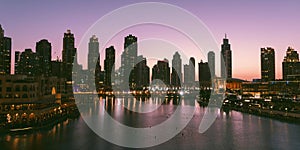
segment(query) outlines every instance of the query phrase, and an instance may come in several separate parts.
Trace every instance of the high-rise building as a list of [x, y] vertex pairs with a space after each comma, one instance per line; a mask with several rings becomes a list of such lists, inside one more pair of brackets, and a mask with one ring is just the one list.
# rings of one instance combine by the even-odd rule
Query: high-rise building
[[232, 56], [231, 45], [229, 43], [229, 39], [228, 41], [227, 37], [225, 33], [225, 38], [223, 40], [223, 44], [221, 46], [221, 76], [223, 78], [232, 78]]
[[134, 68], [134, 70], [131, 74], [130, 77], [130, 79], [132, 74], [136, 75], [135, 76], [135, 83], [134, 87], [132, 87], [133, 89], [142, 90], [144, 88], [149, 86], [150, 82], [150, 69], [147, 65], [147, 60], [141, 55], [137, 57], [137, 63]]
[[[136, 63], [137, 55], [137, 37], [133, 36], [131, 34], [124, 38], [124, 50], [122, 54], [121, 55], [121, 66], [120, 70], [121, 76], [121, 82], [122, 86], [128, 86], [131, 88], [134, 86], [135, 82], [135, 77], [134, 73], [131, 73], [133, 70]], [[129, 85], [125, 85], [124, 83], [128, 83], [124, 81], [129, 81]], [[131, 76], [133, 76], [130, 79], [129, 75], [132, 74]]]
[[[96, 89], [98, 92], [102, 90], [103, 90], [103, 89], [105, 85], [104, 86], [105, 76], [105, 71], [101, 71], [100, 62], [100, 58], [99, 56], [96, 64], [95, 73], [96, 74], [92, 74], [95, 80]], [[95, 84], [93, 83], [89, 82], [91, 83], [89, 84]], [[94, 81], [92, 80], [90, 79], [90, 81]]]
[[190, 57], [189, 62], [190, 76], [190, 83], [193, 84], [194, 84], [195, 80], [195, 58], [194, 57]]
[[299, 54], [293, 48], [289, 47], [288, 48], [286, 52], [286, 55], [282, 63], [282, 68], [283, 74], [282, 72], [283, 78], [283, 80], [298, 80], [300, 76], [300, 69]]
[[160, 80], [167, 86], [171, 85], [170, 84], [170, 70], [169, 63], [167, 59], [165, 59], [161, 61], [158, 61], [156, 65], [153, 66], [152, 71], [152, 81], [156, 79]]
[[37, 75], [38, 67], [38, 58], [36, 54], [30, 49], [25, 49], [25, 51], [21, 53], [21, 55], [20, 56], [18, 52], [15, 53], [18, 58], [19, 56], [19, 60], [17, 62], [16, 69], [16, 73], [22, 75], [35, 76]]
[[199, 69], [199, 79], [200, 83], [202, 81], [209, 81], [210, 83], [211, 77], [210, 70], [208, 62], [203, 62], [202, 59], [200, 63], [198, 63]]
[[113, 84], [114, 84], [115, 67], [115, 50], [113, 46], [108, 47], [110, 48], [106, 48], [105, 52], [106, 52], [105, 56], [104, 65], [105, 76], [104, 83], [106, 87], [106, 88], [111, 89]]
[[212, 77], [216, 76], [215, 75], [215, 53], [213, 51], [209, 51], [208, 54], [208, 63], [209, 67]]
[[184, 69], [184, 84], [187, 85], [190, 83], [190, 74], [189, 76], [190, 72], [190, 69], [188, 64], [185, 64], [184, 67], [183, 71]]
[[[88, 70], [93, 73], [95, 72], [95, 67], [97, 63], [98, 59], [98, 56], [100, 60], [100, 58], [99, 51], [99, 46], [98, 37], [97, 39], [96, 35], [93, 35], [90, 39], [88, 46]], [[99, 59], [99, 63], [100, 61]]]
[[[4, 53], [2, 52], [3, 46], [4, 45], [4, 30], [2, 28], [1, 24], [0, 24], [0, 51], [1, 53]], [[2, 58], [1, 58], [1, 63], [2, 63]], [[3, 56], [1, 55], [1, 56]], [[1, 65], [1, 64], [0, 65]], [[2, 66], [1, 66], [2, 67]], [[1, 69], [2, 69], [2, 68]]]
[[50, 62], [51, 64], [51, 76], [55, 76], [61, 78], [63, 77], [63, 72], [64, 74], [63, 67], [63, 62], [60, 60], [58, 59]]
[[4, 37], [4, 31], [0, 24], [0, 74], [10, 74], [11, 68], [11, 38], [7, 37]]
[[74, 34], [70, 32], [72, 31], [68, 29], [66, 33], [64, 33], [63, 42], [62, 59], [64, 67], [64, 77], [68, 80], [66, 81], [71, 81], [72, 79], [72, 74], [73, 66], [77, 64], [77, 60], [75, 60], [76, 51], [77, 51], [75, 47], [75, 41]]
[[36, 54], [38, 58], [38, 66], [39, 66], [37, 71], [37, 75], [51, 76], [51, 53], [52, 49], [51, 44], [48, 40], [44, 39], [43, 39], [36, 43]]
[[171, 85], [174, 87], [180, 87], [182, 82], [181, 83], [182, 77], [182, 61], [180, 56], [178, 52], [175, 52], [174, 56], [173, 54], [172, 65], [171, 81]]
[[21, 59], [21, 53], [19, 51], [15, 51], [15, 57], [14, 70], [14, 74], [19, 75], [17, 74], [21, 74], [21, 65], [20, 67], [21, 63], [20, 65]]
[[273, 48], [269, 47], [265, 48], [261, 48], [261, 80], [264, 81], [274, 81], [275, 79], [275, 52]]
[[184, 82], [185, 86], [192, 87], [194, 85], [195, 81], [195, 59], [194, 57], [190, 57], [189, 62], [189, 64], [184, 65]]
[[198, 63], [198, 68], [199, 82], [200, 88], [206, 88], [211, 87], [211, 75], [210, 71], [209, 64], [208, 62], [203, 62], [202, 59], [200, 63]]
[[0, 46], [2, 49], [3, 43], [4, 33], [4, 29], [2, 27], [0, 23]]

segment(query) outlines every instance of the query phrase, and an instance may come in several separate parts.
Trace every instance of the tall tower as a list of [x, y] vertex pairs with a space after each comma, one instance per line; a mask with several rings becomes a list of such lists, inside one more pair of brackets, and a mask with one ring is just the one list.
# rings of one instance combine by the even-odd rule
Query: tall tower
[[51, 72], [51, 52], [52, 50], [51, 43], [47, 41], [49, 40], [43, 39], [36, 43], [36, 54], [38, 58], [38, 68], [37, 75], [39, 75], [50, 76]]
[[[93, 35], [90, 39], [88, 46], [88, 70], [93, 73], [95, 72], [95, 67], [97, 63], [98, 59], [99, 56], [99, 63], [100, 61], [99, 49], [99, 45], [98, 38], [97, 39], [96, 35]], [[100, 70], [101, 72], [101, 69]]]
[[115, 74], [115, 50], [113, 46], [111, 46], [104, 51], [106, 51], [104, 63], [105, 78], [104, 83], [106, 87], [106, 88], [111, 89], [113, 84], [114, 84], [114, 78], [113, 78]]
[[212, 77], [216, 76], [215, 75], [215, 53], [213, 51], [209, 51], [208, 54], [208, 63], [209, 67]]
[[265, 48], [261, 48], [261, 80], [265, 82], [268, 81], [274, 81], [275, 79], [275, 52], [273, 48], [269, 47]]
[[62, 53], [63, 57], [62, 59], [64, 67], [64, 77], [69, 81], [73, 80], [72, 79], [72, 75], [73, 65], [77, 65], [73, 63], [75, 62], [76, 64], [77, 60], [75, 60], [76, 50], [75, 45], [75, 41], [74, 34], [70, 32], [72, 31], [68, 29], [66, 33], [64, 33], [63, 42], [63, 49]]
[[288, 48], [286, 52], [286, 55], [282, 63], [282, 71], [283, 80], [293, 80], [295, 77], [300, 75], [300, 69], [299, 54], [293, 48], [289, 47]]
[[221, 46], [221, 63], [223, 63], [225, 64], [221, 65], [221, 77], [224, 78], [232, 78], [232, 56], [231, 45], [229, 43], [229, 39], [228, 41], [227, 36], [225, 33], [225, 38], [223, 40], [223, 44]]
[[0, 24], [0, 74], [10, 74], [11, 68], [11, 38], [7, 37], [4, 37], [4, 31]]
[[181, 57], [178, 52], [175, 52], [174, 56], [173, 54], [172, 65], [171, 81], [171, 85], [174, 87], [179, 87], [181, 86], [182, 74], [182, 62]]
[[[121, 56], [121, 69], [120, 67], [121, 73], [121, 82], [123, 86], [128, 86], [123, 84], [128, 82], [124, 82], [126, 81], [129, 81], [129, 87], [133, 87], [135, 83], [134, 84], [135, 77], [134, 73], [130, 73], [134, 70], [135, 63], [136, 65], [137, 53], [137, 37], [133, 36], [131, 34], [124, 38], [124, 50]], [[131, 74], [132, 78], [128, 76]]]

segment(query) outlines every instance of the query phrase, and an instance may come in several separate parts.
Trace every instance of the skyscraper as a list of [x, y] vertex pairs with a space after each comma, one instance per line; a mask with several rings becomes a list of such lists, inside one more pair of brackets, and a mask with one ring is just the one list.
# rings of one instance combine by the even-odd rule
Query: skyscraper
[[191, 84], [194, 84], [195, 80], [195, 58], [194, 57], [190, 57], [189, 62], [190, 76], [190, 80]]
[[19, 51], [15, 51], [15, 59], [14, 70], [14, 74], [18, 74], [16, 75], [21, 74], [21, 68], [20, 64], [21, 58], [21, 53]]
[[215, 53], [213, 51], [209, 51], [208, 54], [208, 63], [209, 67], [212, 77], [216, 76], [215, 75]]
[[60, 78], [63, 77], [64, 77], [63, 74], [64, 73], [63, 68], [63, 62], [57, 58], [57, 60], [51, 61], [51, 76], [55, 76]]
[[190, 69], [188, 64], [185, 64], [184, 67], [184, 84], [187, 86], [190, 82], [190, 74], [189, 76], [190, 72]]
[[223, 44], [221, 46], [221, 63], [224, 65], [221, 65], [221, 77], [224, 78], [232, 78], [232, 56], [231, 45], [229, 43], [229, 39], [228, 41], [227, 36], [225, 33], [225, 38], [223, 40]]
[[[133, 77], [129, 78], [129, 76], [133, 70], [136, 63], [137, 55], [137, 37], [133, 36], [131, 34], [124, 38], [124, 50], [121, 56], [121, 69], [120, 67], [121, 73], [121, 82], [123, 86], [126, 86], [133, 87], [135, 83], [134, 84], [135, 77], [134, 72], [131, 76]], [[129, 81], [129, 85], [125, 85], [124, 83], [128, 83], [124, 81]]]
[[[88, 46], [88, 70], [93, 73], [95, 73], [95, 67], [97, 63], [98, 59], [98, 56], [100, 60], [100, 58], [99, 51], [99, 46], [98, 37], [97, 39], [96, 35], [93, 35], [90, 39]], [[100, 61], [99, 59], [99, 63]]]
[[169, 63], [167, 59], [163, 59], [165, 60], [158, 61], [156, 65], [155, 64], [153, 68], [152, 69], [152, 81], [156, 79], [160, 80], [167, 86], [171, 85], [170, 84], [170, 70]]
[[199, 69], [199, 81], [201, 82], [206, 81], [210, 82], [211, 78], [210, 70], [208, 62], [203, 62], [202, 59], [200, 63], [198, 63]]
[[10, 74], [11, 68], [11, 38], [7, 37], [4, 37], [4, 31], [0, 24], [0, 74]]
[[210, 71], [209, 64], [208, 62], [204, 62], [201, 60], [199, 64], [198, 62], [198, 67], [199, 71], [198, 69], [199, 74], [198, 72], [199, 78], [199, 84], [201, 89], [206, 88], [212, 87], [211, 86], [211, 75]]
[[3, 44], [4, 33], [4, 29], [2, 27], [0, 23], [0, 48], [2, 48]]
[[300, 69], [299, 54], [293, 48], [289, 47], [288, 48], [286, 52], [286, 56], [284, 58], [283, 63], [282, 61], [283, 80], [294, 80], [298, 78], [299, 78], [300, 74]]
[[106, 88], [111, 89], [113, 84], [114, 84], [115, 67], [114, 64], [115, 66], [115, 50], [113, 46], [108, 47], [110, 48], [106, 48], [105, 53], [106, 51], [105, 56], [104, 65], [105, 77], [104, 81], [105, 81], [104, 83], [106, 87]]
[[[4, 29], [3, 31], [2, 27], [0, 23], [0, 51], [1, 53], [3, 48], [4, 42]], [[2, 55], [1, 54], [1, 56], [2, 56]]]
[[18, 74], [32, 76], [36, 76], [38, 72], [38, 58], [36, 54], [30, 49], [25, 49], [25, 51], [21, 53], [22, 54], [16, 52], [15, 55], [17, 57], [19, 57], [19, 59], [15, 68], [16, 69], [16, 73]]
[[38, 66], [39, 66], [37, 71], [37, 75], [51, 76], [51, 49], [52, 51], [51, 43], [47, 41], [49, 40], [43, 39], [36, 43], [36, 54], [38, 58]]
[[77, 51], [75, 47], [75, 40], [74, 35], [75, 34], [71, 33], [71, 30], [67, 30], [67, 31], [65, 34], [64, 32], [63, 43], [62, 59], [64, 67], [64, 75], [68, 82], [72, 80], [72, 75], [73, 65], [77, 65], [73, 63], [75, 62], [76, 64], [77, 60], [75, 60], [76, 51]]
[[182, 61], [180, 56], [178, 52], [175, 52], [174, 56], [173, 54], [172, 65], [171, 81], [171, 85], [174, 87], [179, 87], [181, 86], [182, 74]]
[[275, 79], [275, 52], [273, 48], [269, 47], [265, 48], [261, 48], [261, 80], [264, 81], [274, 81]]
[[149, 86], [150, 82], [150, 69], [147, 65], [147, 60], [141, 55], [137, 57], [137, 63], [134, 68], [134, 70], [131, 74], [131, 75], [134, 74], [135, 76], [135, 84], [133, 88], [134, 89], [141, 90], [146, 87]]
[[190, 57], [189, 62], [189, 64], [185, 65], [184, 66], [184, 82], [186, 86], [191, 87], [194, 85], [195, 81], [195, 59], [194, 57]]

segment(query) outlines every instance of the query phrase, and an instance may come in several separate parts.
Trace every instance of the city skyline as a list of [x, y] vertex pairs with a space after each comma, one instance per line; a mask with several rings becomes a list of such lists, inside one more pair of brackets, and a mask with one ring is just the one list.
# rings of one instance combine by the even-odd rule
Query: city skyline
[[[207, 2], [196, 2], [192, 3], [175, 1], [162, 1], [179, 6], [193, 13], [203, 21], [208, 27], [216, 38], [217, 42], [221, 44], [225, 32], [227, 33], [232, 45], [233, 53], [233, 77], [250, 80], [253, 78], [260, 78], [259, 60], [260, 48], [265, 47], [272, 47], [275, 49], [276, 77], [278, 79], [282, 78], [282, 69], [281, 64], [284, 58], [286, 50], [289, 46], [293, 47], [297, 52], [300, 47], [298, 43], [299, 35], [294, 31], [299, 31], [300, 26], [297, 17], [298, 11], [296, 7], [299, 2], [285, 1], [286, 2], [272, 1], [273, 3], [256, 1], [246, 2], [231, 1], [227, 2], [217, 1]], [[105, 14], [117, 8], [135, 2], [122, 1], [115, 3], [106, 3], [106, 7], [102, 9], [96, 9], [100, 2], [92, 2], [88, 4], [83, 2], [71, 3], [67, 1], [47, 4], [49, 2], [41, 3], [36, 3], [33, 5], [29, 2], [15, 6], [14, 2], [5, 2], [0, 7], [6, 13], [1, 13], [1, 23], [5, 31], [5, 35], [13, 38], [12, 54], [15, 51], [23, 51], [27, 48], [34, 49], [35, 43], [42, 39], [48, 39], [53, 48], [52, 53], [52, 59], [56, 59], [59, 55], [61, 59], [62, 42], [61, 38], [66, 29], [72, 29], [76, 37], [75, 46], [79, 45], [80, 40], [85, 31], [96, 21]], [[83, 64], [84, 68], [87, 68], [87, 58], [78, 57], [78, 61]], [[77, 11], [73, 10], [73, 7], [77, 8], [79, 7], [88, 8], [93, 12]], [[122, 52], [122, 42], [119, 42], [114, 45], [117, 52]], [[29, 9], [33, 11], [14, 11], [10, 9], [12, 6], [20, 8], [19, 10]], [[142, 39], [145, 34], [138, 31], [134, 34]], [[87, 56], [87, 45], [84, 49], [79, 49], [79, 53], [83, 53]], [[37, 21], [43, 17], [43, 13], [48, 19], [43, 22]], [[32, 29], [23, 30], [23, 26], [30, 26]], [[249, 63], [249, 57], [254, 58], [252, 63]], [[219, 11], [211, 11], [212, 7]], [[70, 13], [62, 13], [69, 9]], [[62, 6], [72, 6], [70, 9]], [[197, 55], [195, 60], [200, 60]], [[41, 6], [33, 9], [36, 5]], [[21, 19], [10, 19], [12, 18], [23, 18]], [[53, 9], [58, 10], [53, 13]], [[78, 19], [76, 18], [80, 18], [80, 24]], [[101, 36], [99, 40], [101, 43]], [[231, 11], [225, 11], [227, 9]]]
[[[69, 28], [64, 34], [63, 39], [64, 43], [63, 46], [62, 55], [63, 59], [51, 59], [52, 44], [46, 39], [42, 39], [36, 43], [35, 52], [30, 48], [25, 49], [25, 51], [15, 51], [15, 54], [10, 56], [11, 60], [11, 67], [7, 69], [11, 70], [11, 74], [24, 74], [25, 71], [20, 71], [20, 68], [22, 69], [26, 66], [20, 67], [18, 70], [12, 69], [20, 66], [20, 58], [25, 57], [25, 55], [37, 57], [37, 60], [27, 60], [35, 62], [27, 62], [32, 64], [32, 66], [41, 67], [36, 70], [33, 70], [26, 73], [25, 74], [32, 75], [42, 75], [49, 76], [50, 72], [49, 68], [50, 62], [53, 64], [60, 62], [68, 62], [63, 65], [73, 64], [78, 69], [82, 69], [93, 72], [93, 64], [99, 64], [99, 71], [105, 71], [105, 60], [101, 63], [102, 58], [93, 58], [93, 55], [98, 55], [107, 58], [107, 49], [114, 49], [114, 45], [111, 45], [105, 48], [106, 53], [100, 53], [98, 37], [96, 35], [92, 35], [89, 39], [88, 46], [88, 53], [87, 68], [82, 67], [84, 63], [78, 63], [78, 53], [76, 56], [77, 50], [74, 34]], [[113, 70], [121, 73], [121, 83], [123, 82], [123, 78], [130, 75], [122, 75], [125, 70], [130, 70], [130, 68], [135, 68], [134, 64], [145, 59], [145, 66], [148, 58], [138, 55], [138, 37], [130, 34], [124, 37], [124, 50], [120, 56], [122, 61], [118, 67], [114, 59], [113, 63], [117, 68]], [[265, 48], [261, 48], [260, 65], [261, 73], [260, 78], [252, 78], [251, 80], [261, 79], [261, 81], [277, 81], [275, 67], [276, 69], [275, 61], [276, 51], [271, 47], [267, 47]], [[287, 80], [287, 76], [291, 76], [290, 80], [298, 79], [298, 65], [299, 57], [297, 52], [293, 48], [289, 46], [282, 62], [282, 77], [279, 79]], [[231, 45], [225, 33], [220, 52], [224, 59], [225, 63], [224, 68], [219, 68], [221, 73], [220, 75], [224, 78], [237, 78], [232, 76], [232, 54]], [[197, 68], [195, 64], [199, 62], [199, 65], [203, 63], [203, 59], [197, 60], [191, 55], [188, 62], [180, 65], [183, 67], [184, 81], [185, 84], [190, 82], [199, 81], [200, 72], [200, 66]], [[206, 64], [208, 62], [209, 66], [212, 66], [211, 71], [215, 72], [215, 53], [210, 50], [207, 54]], [[157, 58], [157, 62], [166, 61], [172, 67], [171, 71], [173, 72], [173, 63], [174, 55], [182, 56], [176, 51], [173, 56], [172, 62], [171, 64], [167, 58], [161, 59]], [[9, 39], [7, 46], [12, 53], [11, 48], [12, 46], [10, 37], [4, 37], [4, 30], [2, 30], [3, 37]], [[287, 69], [287, 63], [296, 70]], [[153, 68], [157, 65], [154, 63], [149, 65]], [[70, 74], [67, 80], [71, 80]], [[129, 81], [131, 85], [135, 81]], [[73, 67], [65, 67], [64, 68], [70, 69]], [[15, 55], [15, 60], [11, 57]], [[170, 74], [170, 80], [173, 75]], [[270, 51], [273, 53], [269, 56]], [[153, 74], [149, 72], [151, 76], [153, 76]], [[175, 64], [175, 68], [177, 68], [176, 63]], [[90, 59], [91, 56], [94, 60]], [[171, 84], [171, 81], [167, 84]], [[271, 68], [270, 65], [270, 60], [271, 62]]]
[[286, 0], [261, 1], [217, 0], [204, 1], [190, 0], [141, 0], [87, 1], [75, 0], [53, 1], [3, 1], [0, 6], [0, 149], [140, 149], [295, 149], [299, 148], [300, 128], [300, 40], [299, 1]]

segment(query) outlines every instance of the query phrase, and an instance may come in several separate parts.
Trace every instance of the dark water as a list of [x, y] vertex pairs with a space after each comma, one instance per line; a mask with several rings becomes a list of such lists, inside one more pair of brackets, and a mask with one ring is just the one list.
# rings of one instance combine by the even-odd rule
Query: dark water
[[[195, 104], [197, 108], [194, 117], [185, 129], [172, 139], [165, 143], [148, 149], [220, 149], [300, 149], [300, 125], [286, 123], [262, 117], [259, 117], [234, 111], [226, 112], [219, 110], [217, 119], [209, 129], [203, 134], [198, 133], [198, 128], [206, 108], [202, 108]], [[102, 139], [89, 128], [81, 117], [79, 118], [65, 121], [57, 125], [52, 128], [39, 131], [35, 131], [24, 133], [18, 133], [2, 135], [0, 137], [0, 150], [13, 149], [90, 149], [117, 149], [129, 149], [114, 145]], [[165, 121], [176, 109], [176, 105], [173, 105], [171, 101], [169, 104], [162, 105], [158, 110], [148, 114], [139, 115], [141, 114], [131, 112], [123, 108], [117, 107], [107, 106], [106, 110], [117, 120], [122, 123], [132, 126], [137, 126], [142, 127], [156, 124]]]

